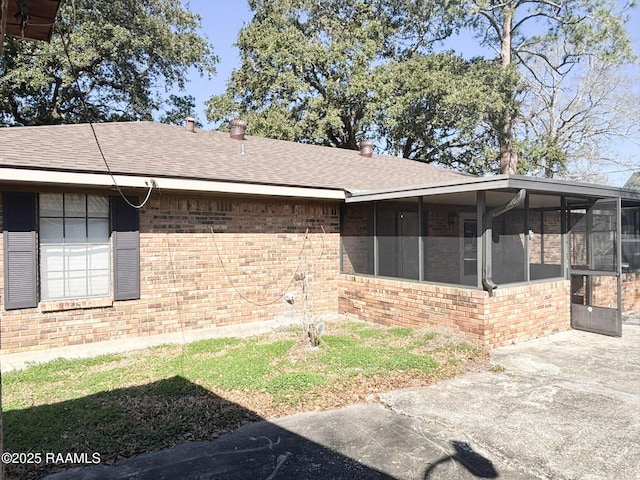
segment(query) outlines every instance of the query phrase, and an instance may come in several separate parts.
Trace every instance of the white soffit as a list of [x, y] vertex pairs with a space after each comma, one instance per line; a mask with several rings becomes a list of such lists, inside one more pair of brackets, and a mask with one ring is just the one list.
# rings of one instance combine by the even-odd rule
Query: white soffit
[[142, 188], [147, 189], [152, 182], [155, 184], [154, 188], [167, 191], [171, 190], [178, 191], [241, 194], [310, 198], [321, 199], [344, 200], [345, 192], [341, 190], [271, 185], [172, 178], [164, 178], [117, 175], [101, 174], [5, 168], [0, 168], [0, 180], [7, 182], [54, 185], [103, 187], [111, 188], [114, 184], [114, 180], [120, 188]]

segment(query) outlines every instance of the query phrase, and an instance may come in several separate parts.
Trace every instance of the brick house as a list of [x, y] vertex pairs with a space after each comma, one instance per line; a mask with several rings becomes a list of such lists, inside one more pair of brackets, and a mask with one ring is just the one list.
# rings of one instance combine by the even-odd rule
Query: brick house
[[204, 131], [147, 122], [4, 128], [0, 138], [0, 187], [2, 208], [0, 249], [1, 349], [8, 353], [108, 341], [148, 341], [169, 334], [207, 333], [228, 325], [256, 325], [296, 318], [304, 307], [315, 315], [344, 314], [383, 324], [450, 327], [479, 345], [496, 346], [573, 327], [619, 336], [622, 311], [640, 310], [640, 251], [634, 250], [640, 237], [640, 191], [508, 175], [479, 178], [400, 158], [373, 154], [367, 142], [359, 152], [246, 136], [242, 122], [233, 123], [230, 133]]

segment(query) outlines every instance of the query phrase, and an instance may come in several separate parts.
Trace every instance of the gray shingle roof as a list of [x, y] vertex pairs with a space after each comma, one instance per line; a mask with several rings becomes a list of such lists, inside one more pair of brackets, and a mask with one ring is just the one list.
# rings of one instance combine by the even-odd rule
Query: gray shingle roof
[[[344, 189], [351, 191], [373, 190], [421, 185], [470, 178], [464, 174], [422, 163], [396, 157], [374, 154], [372, 158], [365, 158], [355, 151], [249, 136], [243, 141], [231, 139], [228, 133], [199, 130], [191, 134], [185, 128], [150, 122], [95, 123], [96, 134], [113, 174], [213, 180], [291, 186]], [[0, 167], [9, 167], [94, 173], [107, 171], [89, 124], [72, 125], [0, 128]]]

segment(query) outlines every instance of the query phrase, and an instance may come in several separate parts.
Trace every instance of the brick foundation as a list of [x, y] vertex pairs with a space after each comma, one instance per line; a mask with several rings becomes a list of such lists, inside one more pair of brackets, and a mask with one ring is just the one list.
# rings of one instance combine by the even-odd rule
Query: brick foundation
[[525, 285], [500, 287], [490, 296], [484, 291], [485, 345], [493, 347], [548, 335], [553, 333], [570, 329], [570, 280], [555, 280]]
[[470, 341], [480, 346], [495, 347], [560, 331], [570, 329], [570, 309], [569, 304], [570, 282], [562, 280], [510, 287], [501, 287], [490, 296], [487, 292], [479, 290], [378, 278], [348, 275], [340, 275], [339, 312], [369, 321], [390, 325], [417, 327], [446, 327], [458, 332]]
[[[37, 309], [1, 310], [1, 345], [3, 353], [49, 348], [231, 325], [300, 315], [302, 311], [301, 282], [292, 281], [294, 274], [304, 272], [309, 280], [309, 303], [315, 314], [335, 313], [337, 309], [337, 280], [339, 273], [339, 203], [333, 202], [169, 195], [164, 193], [152, 197], [140, 214], [141, 299], [118, 302], [108, 298], [40, 302]], [[298, 301], [292, 306], [280, 298], [288, 286]], [[0, 254], [0, 296], [4, 293], [3, 258]]]

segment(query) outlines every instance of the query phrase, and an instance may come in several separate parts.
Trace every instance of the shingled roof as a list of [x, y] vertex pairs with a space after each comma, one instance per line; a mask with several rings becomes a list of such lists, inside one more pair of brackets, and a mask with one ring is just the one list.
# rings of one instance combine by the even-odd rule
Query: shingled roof
[[[423, 163], [386, 155], [377, 155], [367, 158], [355, 151], [249, 136], [243, 140], [231, 139], [229, 133], [199, 130], [193, 133], [182, 127], [151, 122], [95, 123], [96, 134], [112, 173], [161, 178], [177, 178], [319, 188], [342, 189], [353, 192], [396, 188], [468, 179], [468, 175]], [[106, 169], [89, 124], [3, 128], [0, 132], [0, 167], [87, 173], [107, 173]]]

